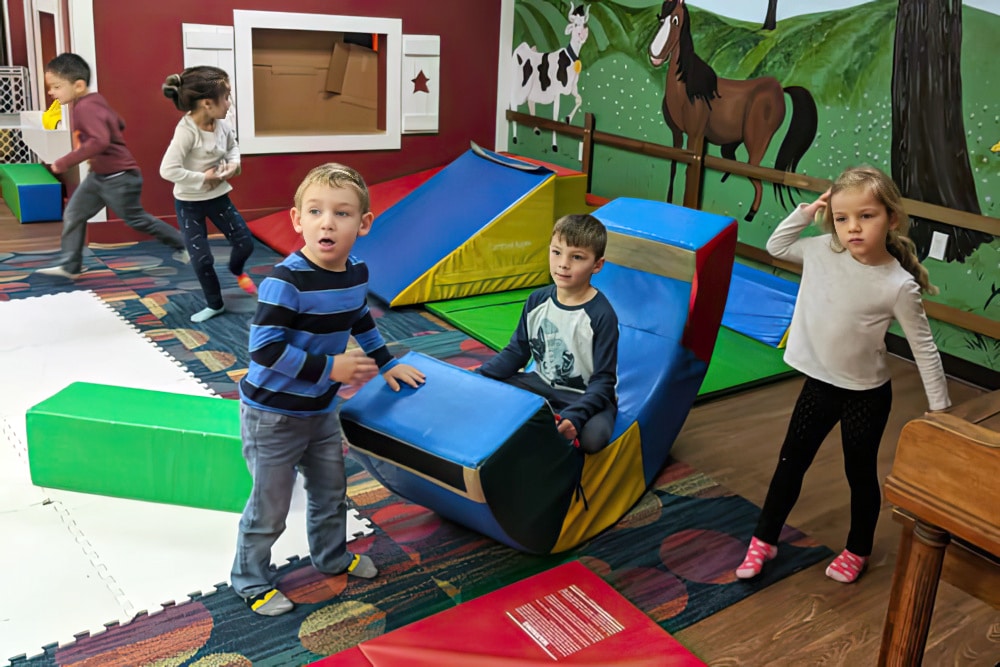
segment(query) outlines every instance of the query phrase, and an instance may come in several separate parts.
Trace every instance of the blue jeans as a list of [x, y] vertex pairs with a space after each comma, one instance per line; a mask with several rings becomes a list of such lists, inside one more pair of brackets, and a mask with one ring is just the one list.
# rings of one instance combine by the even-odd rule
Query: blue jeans
[[140, 200], [143, 180], [140, 170], [134, 169], [108, 176], [90, 172], [74, 192], [63, 214], [64, 225], [62, 233], [60, 266], [72, 273], [78, 273], [82, 267], [82, 254], [85, 242], [87, 221], [106, 206], [123, 219], [125, 223], [136, 230], [152, 236], [164, 244], [178, 250], [184, 247], [178, 230], [143, 210]]
[[242, 274], [247, 260], [251, 255], [254, 249], [252, 236], [244, 220], [227, 194], [213, 199], [204, 201], [190, 201], [174, 200], [178, 223], [194, 270], [205, 295], [208, 307], [218, 310], [224, 306], [219, 280], [214, 269], [214, 260], [208, 238], [206, 219], [210, 220], [227, 239], [232, 247], [229, 260], [229, 271], [236, 276]]
[[307, 534], [313, 566], [321, 572], [335, 574], [345, 571], [352, 560], [346, 549], [346, 478], [344, 465], [339, 410], [302, 417], [261, 410], [241, 404], [241, 427], [244, 456], [253, 480], [253, 487], [239, 524], [236, 554], [231, 576], [233, 590], [242, 597], [249, 598], [275, 587], [277, 573], [271, 562], [271, 547], [284, 531], [297, 472], [303, 473], [307, 495]]

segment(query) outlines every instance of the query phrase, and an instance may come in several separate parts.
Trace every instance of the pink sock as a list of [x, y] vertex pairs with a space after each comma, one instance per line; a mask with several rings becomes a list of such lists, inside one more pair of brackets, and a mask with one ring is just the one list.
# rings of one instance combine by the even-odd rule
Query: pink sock
[[753, 536], [743, 562], [735, 571], [736, 577], [740, 579], [749, 579], [757, 576], [761, 573], [764, 563], [775, 558], [777, 554], [777, 546], [768, 544]]
[[867, 567], [868, 557], [859, 556], [845, 549], [826, 569], [826, 575], [832, 579], [841, 583], [852, 583], [856, 581]]

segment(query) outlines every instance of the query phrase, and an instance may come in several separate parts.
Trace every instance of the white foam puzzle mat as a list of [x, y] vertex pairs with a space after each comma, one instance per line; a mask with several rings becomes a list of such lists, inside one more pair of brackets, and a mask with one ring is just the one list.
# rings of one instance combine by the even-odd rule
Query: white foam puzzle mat
[[[0, 535], [6, 536], [0, 555], [0, 566], [8, 575], [0, 602], [0, 662], [19, 654], [36, 655], [46, 643], [70, 644], [78, 633], [104, 631], [106, 623], [128, 623], [137, 613], [153, 612], [229, 581], [239, 518], [238, 514], [40, 488], [30, 482], [24, 411], [75, 381], [81, 381], [208, 396], [214, 394], [190, 372], [135, 329], [92, 292], [78, 291], [0, 303], [0, 523]], [[305, 529], [305, 494], [300, 477], [295, 490], [286, 530], [273, 549], [273, 562], [278, 566], [309, 553]], [[348, 511], [347, 541], [373, 533], [372, 523], [352, 509]]]

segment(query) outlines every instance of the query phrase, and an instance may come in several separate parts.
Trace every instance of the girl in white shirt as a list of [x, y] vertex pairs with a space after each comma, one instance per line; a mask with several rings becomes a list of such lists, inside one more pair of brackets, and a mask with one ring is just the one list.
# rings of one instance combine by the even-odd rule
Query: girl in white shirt
[[[921, 292], [938, 293], [916, 255], [913, 242], [905, 236], [909, 222], [898, 187], [886, 174], [872, 167], [856, 167], [841, 173], [831, 188], [810, 205], [801, 205], [773, 231], [766, 248], [773, 257], [802, 264], [802, 277], [784, 356], [785, 362], [807, 376], [795, 406], [763, 508], [743, 563], [736, 569], [736, 577], [747, 580], [760, 574], [764, 563], [776, 557], [780, 532], [800, 493], [803, 478], [824, 439], [840, 421], [846, 473], [851, 491], [851, 526], [844, 551], [827, 567], [826, 575], [844, 584], [856, 581], [868, 564], [881, 503], [876, 454], [890, 413], [892, 396], [884, 338], [892, 319], [898, 320], [911, 347], [932, 412], [950, 407], [945, 374], [921, 301]], [[825, 234], [801, 237], [801, 233], [818, 214]]]
[[253, 281], [244, 271], [245, 264], [253, 251], [253, 240], [245, 221], [227, 195], [233, 189], [227, 180], [240, 173], [240, 157], [235, 130], [226, 119], [231, 104], [229, 79], [225, 71], [216, 67], [199, 66], [168, 76], [162, 87], [164, 95], [185, 113], [176, 126], [173, 138], [161, 162], [160, 176], [174, 183], [173, 191], [178, 222], [194, 269], [206, 299], [206, 308], [192, 315], [191, 321], [202, 322], [225, 311], [219, 279], [214, 269], [214, 260], [208, 238], [207, 219], [223, 234], [232, 246], [228, 268], [242, 289], [251, 295], [257, 293]]

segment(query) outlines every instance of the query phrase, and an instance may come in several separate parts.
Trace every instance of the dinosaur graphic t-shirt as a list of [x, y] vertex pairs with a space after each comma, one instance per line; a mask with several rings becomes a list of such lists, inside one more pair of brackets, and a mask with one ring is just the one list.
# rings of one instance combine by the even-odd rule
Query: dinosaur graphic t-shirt
[[611, 304], [601, 292], [585, 304], [567, 307], [557, 301], [555, 285], [535, 290], [529, 297], [510, 342], [498, 355], [484, 364], [479, 371], [484, 375], [498, 379], [511, 377], [531, 361], [535, 363], [532, 370], [553, 388], [582, 394], [580, 403], [572, 406], [579, 409], [584, 420], [616, 402], [618, 327], [617, 317]]

